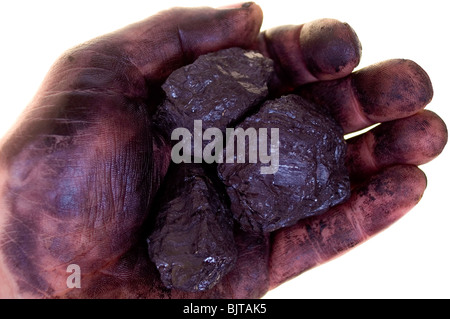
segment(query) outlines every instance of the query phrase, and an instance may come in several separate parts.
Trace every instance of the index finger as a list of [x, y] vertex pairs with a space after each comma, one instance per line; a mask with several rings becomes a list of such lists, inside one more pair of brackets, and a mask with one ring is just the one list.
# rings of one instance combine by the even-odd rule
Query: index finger
[[274, 60], [275, 64], [276, 75], [271, 84], [271, 89], [279, 94], [286, 93], [299, 86], [308, 83], [341, 78], [351, 73], [360, 62], [362, 46], [354, 30], [347, 24], [335, 19], [319, 19], [307, 23], [296, 25], [286, 25], [272, 28], [261, 33], [255, 46], [261, 52]]

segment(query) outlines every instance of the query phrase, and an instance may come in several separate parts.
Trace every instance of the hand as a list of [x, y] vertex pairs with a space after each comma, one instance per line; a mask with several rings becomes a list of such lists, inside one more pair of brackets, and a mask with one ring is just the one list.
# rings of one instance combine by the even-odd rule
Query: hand
[[[346, 251], [390, 225], [418, 202], [426, 186], [425, 175], [415, 166], [428, 162], [441, 152], [447, 141], [446, 126], [437, 115], [423, 109], [432, 97], [431, 84], [425, 72], [412, 61], [392, 60], [351, 73], [359, 62], [360, 48], [358, 38], [348, 26], [333, 20], [323, 20], [301, 26], [286, 26], [260, 33], [262, 13], [256, 4], [247, 4], [241, 7], [222, 9], [180, 9], [170, 10], [70, 50], [55, 63], [33, 101], [1, 144], [0, 173], [0, 279], [0, 295], [6, 297], [158, 298], [173, 297], [258, 297], [287, 280]], [[320, 216], [303, 221], [292, 227], [277, 231], [269, 240], [240, 234], [237, 239], [241, 255], [235, 268], [225, 279], [210, 291], [194, 294], [166, 290], [161, 284], [156, 270], [147, 257], [145, 238], [148, 233], [146, 217], [152, 215], [152, 201], [170, 162], [170, 153], [167, 143], [153, 131], [149, 117], [160, 100], [159, 86], [173, 70], [192, 61], [199, 55], [231, 46], [239, 46], [258, 50], [276, 61], [277, 77], [271, 84], [272, 92], [279, 94], [295, 90], [329, 109], [347, 133], [381, 122], [374, 130], [348, 140], [348, 164], [353, 184], [352, 196], [349, 201]], [[69, 264], [79, 264], [82, 277], [80, 289], [66, 287]]]

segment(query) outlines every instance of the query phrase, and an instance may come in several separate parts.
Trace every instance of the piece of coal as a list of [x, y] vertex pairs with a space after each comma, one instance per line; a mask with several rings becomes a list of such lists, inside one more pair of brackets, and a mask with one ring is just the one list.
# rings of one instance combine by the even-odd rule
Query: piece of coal
[[[201, 166], [194, 164], [172, 164], [162, 192], [164, 196], [159, 200], [162, 204], [154, 231], [148, 239], [149, 254], [159, 270], [162, 280], [166, 287], [192, 291], [204, 290], [210, 288], [233, 267], [237, 254], [232, 230], [233, 218], [228, 208], [224, 205], [225, 191], [213, 183]], [[241, 120], [263, 102], [268, 94], [267, 84], [273, 72], [273, 62], [259, 53], [238, 48], [231, 48], [200, 56], [194, 63], [181, 68], [173, 72], [162, 86], [167, 98], [158, 108], [153, 120], [156, 125], [167, 138], [171, 138], [171, 134], [175, 128], [184, 128], [194, 133], [194, 120], [202, 120], [202, 131], [208, 128], [216, 128], [223, 131], [234, 122]], [[214, 168], [214, 174], [217, 179], [217, 173]]]
[[[350, 193], [349, 177], [344, 162], [346, 147], [341, 127], [330, 117], [302, 98], [296, 95], [288, 95], [272, 101], [265, 102], [257, 113], [247, 118], [238, 126], [245, 130], [252, 127], [256, 130], [267, 127], [267, 136], [273, 127], [279, 129], [278, 153], [279, 163], [265, 164], [260, 161], [256, 163], [237, 163], [236, 155], [233, 163], [223, 163], [218, 165], [219, 175], [225, 184], [231, 203], [231, 209], [234, 216], [239, 222], [244, 230], [258, 232], [270, 232], [293, 224], [303, 218], [319, 214], [347, 199]], [[275, 164], [272, 174], [262, 174], [261, 168]], [[269, 156], [271, 143], [267, 142], [267, 149], [263, 152]], [[261, 134], [257, 138], [261, 142]]]
[[273, 61], [256, 52], [235, 47], [203, 55], [191, 64], [176, 70], [170, 75], [162, 86], [166, 94], [166, 99], [158, 108], [155, 120], [163, 129], [170, 132], [177, 127], [186, 128], [193, 133], [194, 120], [202, 120], [203, 130], [212, 127], [217, 128], [223, 131], [232, 123], [241, 119], [249, 112], [265, 100], [268, 94], [267, 84], [273, 72]]
[[170, 167], [161, 192], [163, 205], [159, 211], [153, 232], [148, 239], [149, 255], [159, 271], [162, 281], [166, 287], [189, 291], [202, 291], [212, 287], [233, 267], [237, 257], [237, 252], [233, 235], [233, 219], [229, 210], [225, 204], [225, 197], [217, 189], [213, 182], [200, 164], [174, 164]]

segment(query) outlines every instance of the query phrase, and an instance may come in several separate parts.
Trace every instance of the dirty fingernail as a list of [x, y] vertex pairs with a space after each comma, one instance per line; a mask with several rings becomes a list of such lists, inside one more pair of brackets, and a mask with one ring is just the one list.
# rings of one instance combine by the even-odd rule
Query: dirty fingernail
[[247, 8], [251, 6], [255, 2], [245, 2], [243, 3], [241, 2], [239, 3], [228, 5], [217, 7], [220, 9], [225, 9], [242, 8]]

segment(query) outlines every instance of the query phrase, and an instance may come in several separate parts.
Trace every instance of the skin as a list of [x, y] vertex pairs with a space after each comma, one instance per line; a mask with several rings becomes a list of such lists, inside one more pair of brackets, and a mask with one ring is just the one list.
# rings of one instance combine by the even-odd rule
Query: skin
[[[409, 60], [390, 60], [351, 73], [359, 62], [361, 47], [354, 31], [347, 25], [334, 20], [325, 19], [302, 25], [284, 26], [261, 33], [262, 11], [256, 4], [247, 3], [221, 9], [202, 8], [169, 10], [69, 50], [52, 67], [34, 99], [0, 144], [0, 297], [19, 298], [258, 298], [273, 288], [311, 268], [337, 257], [389, 226], [416, 205], [426, 188], [426, 176], [417, 166], [428, 162], [441, 153], [447, 141], [447, 128], [437, 114], [423, 109], [432, 99], [432, 83], [420, 66]], [[274, 96], [295, 90], [327, 108], [348, 134], [377, 122], [381, 124], [369, 132], [350, 139], [347, 160], [352, 182], [352, 194], [350, 200], [317, 217], [307, 219], [264, 237], [245, 234], [236, 229], [239, 257], [235, 269], [209, 292], [193, 293], [166, 290], [162, 285], [155, 268], [148, 258], [145, 239], [154, 213], [152, 202], [170, 163], [170, 148], [153, 128], [149, 119], [161, 99], [160, 85], [173, 70], [191, 62], [199, 55], [232, 46], [256, 49], [275, 60], [277, 73], [269, 88]], [[80, 265], [82, 276], [82, 289], [67, 289], [67, 266], [73, 263]]]

